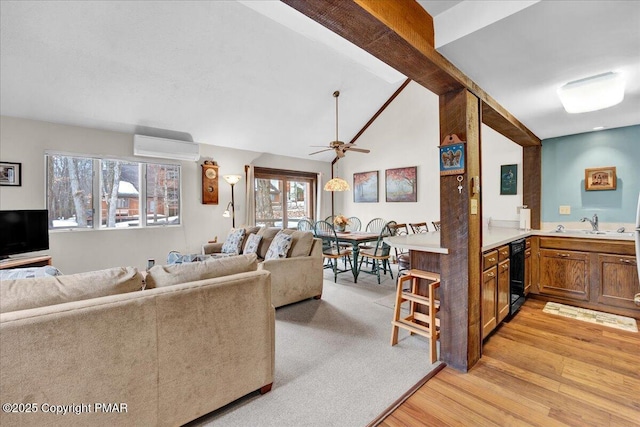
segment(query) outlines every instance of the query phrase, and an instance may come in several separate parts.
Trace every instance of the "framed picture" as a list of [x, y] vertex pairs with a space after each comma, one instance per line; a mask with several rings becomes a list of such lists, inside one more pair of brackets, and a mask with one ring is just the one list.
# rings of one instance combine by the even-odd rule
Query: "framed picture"
[[464, 174], [465, 168], [465, 143], [462, 142], [440, 146], [440, 176]]
[[410, 167], [391, 169], [387, 169], [385, 172], [385, 196], [387, 202], [417, 202], [417, 166]]
[[21, 186], [21, 163], [0, 162], [0, 186]]
[[378, 171], [355, 173], [353, 173], [353, 189], [354, 187], [353, 195], [355, 203], [367, 203], [378, 202]]
[[616, 167], [601, 167], [597, 168], [589, 168], [585, 169], [585, 191], [604, 190], [616, 190], [617, 179], [616, 174]]
[[517, 164], [513, 164], [511, 165], [501, 165], [500, 178], [500, 195], [517, 195]]

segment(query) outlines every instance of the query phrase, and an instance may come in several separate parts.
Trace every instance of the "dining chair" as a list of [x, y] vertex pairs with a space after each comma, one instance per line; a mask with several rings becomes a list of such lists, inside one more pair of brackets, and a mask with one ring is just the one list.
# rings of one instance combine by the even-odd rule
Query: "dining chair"
[[411, 228], [413, 233], [416, 234], [423, 233], [427, 233], [429, 230], [426, 222], [422, 222], [418, 223], [408, 223]]
[[[398, 265], [398, 276], [402, 272], [410, 270], [410, 258], [409, 251], [404, 249], [400, 249], [395, 247], [396, 260]], [[388, 223], [389, 227], [391, 236], [401, 236], [409, 234], [408, 227], [406, 223], [399, 224], [394, 221], [391, 221]]]
[[439, 221], [432, 221], [432, 225], [433, 225], [435, 231], [440, 231], [441, 229], [441, 222]]
[[355, 217], [349, 217], [348, 219], [349, 223], [346, 227], [346, 230], [351, 231], [360, 231], [361, 229], [361, 220], [357, 217], [353, 216]]
[[299, 220], [297, 225], [297, 229], [303, 231], [314, 231], [314, 226], [312, 222], [310, 220], [306, 219], [303, 219]]
[[379, 233], [383, 230], [387, 223], [386, 219], [380, 218], [374, 218], [367, 223], [365, 230], [368, 232], [375, 233]]
[[[321, 238], [323, 243], [323, 259], [328, 262], [324, 266], [324, 268], [332, 268], [334, 275], [334, 282], [337, 282], [337, 274], [345, 272], [352, 272], [352, 269], [346, 267], [347, 259], [351, 267], [351, 248], [345, 247], [341, 247], [339, 244], [336, 232], [333, 224], [326, 221], [319, 221], [314, 224], [315, 235]], [[338, 269], [338, 261], [341, 257], [343, 261], [345, 269]]]
[[[361, 256], [358, 267], [358, 272], [364, 272], [368, 274], [376, 274], [377, 276], [378, 284], [380, 284], [380, 272], [381, 268], [386, 276], [387, 267], [390, 275], [393, 280], [393, 275], [389, 261], [390, 257], [390, 251], [391, 247], [382, 239], [392, 234], [389, 227], [386, 223], [380, 231], [374, 247], [370, 249], [361, 250], [360, 253]], [[366, 258], [372, 262], [372, 269], [368, 270], [362, 271], [362, 265]]]
[[324, 221], [329, 223], [332, 224], [333, 224], [333, 223], [335, 216], [333, 215], [329, 215], [331, 216], [327, 216], [324, 220]]

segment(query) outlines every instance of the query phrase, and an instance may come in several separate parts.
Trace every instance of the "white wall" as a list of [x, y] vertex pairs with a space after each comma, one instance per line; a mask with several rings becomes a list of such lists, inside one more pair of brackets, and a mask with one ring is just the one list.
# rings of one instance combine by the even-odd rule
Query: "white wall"
[[[199, 252], [202, 244], [215, 236], [223, 240], [231, 227], [231, 219], [221, 216], [231, 196], [230, 187], [223, 179], [219, 180], [219, 205], [201, 205], [201, 178], [200, 169], [201, 162], [182, 162], [182, 225], [163, 228], [124, 229], [112, 229], [91, 231], [79, 230], [72, 231], [58, 230], [50, 232], [50, 250], [45, 252], [52, 256], [54, 264], [65, 273], [70, 273], [130, 265], [144, 269], [148, 258], [160, 263], [164, 261], [169, 251], [174, 250], [187, 253]], [[133, 158], [133, 135], [1, 116], [0, 121], [0, 160], [22, 163], [22, 187], [0, 187], [0, 209], [45, 209], [45, 150], [52, 150], [61, 152]], [[323, 173], [325, 177], [330, 175], [330, 163], [291, 158], [201, 144], [201, 157], [218, 161], [220, 174], [244, 174], [244, 165], [251, 164], [261, 166]], [[245, 180], [235, 186], [236, 214], [236, 225], [243, 224], [245, 215]], [[326, 198], [322, 215], [330, 213], [330, 199]]]
[[[482, 173], [481, 184], [483, 220], [488, 221], [489, 217], [493, 221], [513, 221], [519, 219], [517, 207], [522, 205], [523, 198], [522, 147], [487, 126], [483, 124], [481, 128], [481, 167]], [[518, 164], [517, 183], [517, 195], [500, 195], [500, 176], [501, 166], [510, 164]]]
[[[372, 150], [370, 154], [350, 152], [336, 164], [339, 175], [353, 185], [353, 173], [358, 172], [379, 171], [379, 203], [353, 203], [353, 190], [343, 193], [336, 193], [335, 213], [342, 213], [348, 216], [358, 216], [365, 227], [367, 220], [379, 217], [400, 222], [410, 222], [435, 221], [440, 219], [439, 152], [439, 105], [438, 96], [412, 81], [382, 113], [377, 119], [360, 137], [356, 142], [356, 146]], [[417, 202], [385, 202], [385, 169], [417, 166]]]

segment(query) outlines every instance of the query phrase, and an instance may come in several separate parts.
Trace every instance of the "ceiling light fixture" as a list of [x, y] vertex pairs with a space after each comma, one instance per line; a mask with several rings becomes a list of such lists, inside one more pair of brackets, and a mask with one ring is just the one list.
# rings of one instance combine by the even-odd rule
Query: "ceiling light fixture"
[[612, 72], [605, 73], [570, 82], [560, 87], [557, 92], [560, 99], [565, 109], [569, 113], [582, 113], [604, 109], [615, 105], [619, 103], [623, 100], [625, 83], [621, 74]]

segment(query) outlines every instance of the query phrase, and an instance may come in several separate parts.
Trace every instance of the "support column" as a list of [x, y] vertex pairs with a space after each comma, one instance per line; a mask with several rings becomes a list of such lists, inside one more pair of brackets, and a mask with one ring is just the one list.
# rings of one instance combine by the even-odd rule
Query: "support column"
[[531, 229], [540, 229], [541, 223], [541, 149], [541, 145], [523, 147], [523, 204], [528, 206], [531, 210]]
[[466, 141], [466, 160], [461, 193], [459, 193], [457, 175], [441, 176], [440, 183], [441, 245], [449, 250], [449, 254], [441, 256], [441, 285], [440, 290], [441, 312], [441, 359], [454, 368], [465, 372], [479, 360], [481, 353], [481, 300], [480, 296], [481, 284], [481, 206], [479, 194], [473, 194], [472, 177], [480, 178], [480, 103], [478, 98], [467, 89], [447, 93], [440, 96], [440, 140], [451, 134], [456, 134], [462, 141]]

